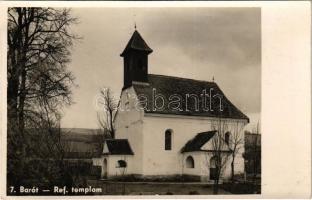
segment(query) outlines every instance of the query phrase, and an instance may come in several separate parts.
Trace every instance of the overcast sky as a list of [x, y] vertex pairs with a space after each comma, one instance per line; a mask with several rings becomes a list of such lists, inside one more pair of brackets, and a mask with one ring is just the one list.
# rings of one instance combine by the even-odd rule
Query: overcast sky
[[72, 55], [72, 61], [69, 66], [76, 78], [76, 83], [80, 86], [73, 90], [75, 104], [65, 109], [61, 127], [78, 128], [98, 128], [94, 100], [101, 87], [110, 87], [114, 92], [115, 96], [119, 97], [123, 82], [123, 59], [119, 56], [130, 38], [134, 30], [134, 21], [137, 25], [137, 29], [148, 44], [154, 51], [149, 57], [149, 73], [168, 75], [211, 81], [213, 76], [216, 82], [230, 100], [251, 119], [250, 129], [260, 117], [261, 94], [261, 8], [131, 8], [75, 8], [72, 13], [81, 22], [73, 27], [73, 31], [84, 38], [74, 45]]

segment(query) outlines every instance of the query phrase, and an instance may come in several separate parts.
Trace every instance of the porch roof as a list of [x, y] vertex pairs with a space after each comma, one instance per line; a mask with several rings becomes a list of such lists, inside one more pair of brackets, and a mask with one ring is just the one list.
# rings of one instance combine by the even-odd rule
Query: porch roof
[[202, 151], [201, 148], [201, 147], [205, 144], [215, 135], [216, 131], [206, 131], [208, 132], [203, 132], [199, 133], [193, 138], [187, 142], [183, 148], [181, 149], [181, 153], [187, 152], [198, 151]]
[[127, 139], [106, 139], [104, 145], [106, 144], [108, 149], [108, 153], [104, 153], [102, 154], [115, 155], [134, 155], [134, 154], [129, 143]]

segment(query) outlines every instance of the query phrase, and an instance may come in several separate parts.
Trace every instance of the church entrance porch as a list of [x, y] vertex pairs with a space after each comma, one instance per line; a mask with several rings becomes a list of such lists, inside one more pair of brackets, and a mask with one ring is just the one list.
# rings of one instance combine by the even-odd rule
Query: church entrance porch
[[[213, 183], [214, 181], [217, 177], [217, 165], [216, 158], [212, 152], [200, 151], [196, 151], [198, 152], [187, 152], [182, 154], [182, 162], [183, 160], [182, 169], [182, 174], [188, 176], [196, 176], [200, 177], [200, 181], [202, 182]], [[229, 179], [230, 177], [230, 166], [231, 165], [227, 164], [222, 168], [219, 181], [221, 183], [225, 180]], [[228, 163], [230, 163], [229, 160]]]
[[102, 177], [103, 179], [107, 179], [108, 169], [107, 164], [107, 160], [105, 157], [103, 161], [102, 172]]

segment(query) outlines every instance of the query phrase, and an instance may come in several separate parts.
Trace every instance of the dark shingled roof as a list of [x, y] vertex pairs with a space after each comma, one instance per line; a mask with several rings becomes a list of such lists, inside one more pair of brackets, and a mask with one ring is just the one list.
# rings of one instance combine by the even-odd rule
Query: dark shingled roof
[[109, 152], [108, 154], [113, 155], [132, 155], [134, 154], [127, 139], [107, 139], [105, 141], [107, 145]]
[[181, 150], [181, 153], [185, 152], [200, 151], [201, 151], [201, 147], [205, 144], [215, 135], [216, 131], [210, 131], [206, 132], [198, 133], [193, 139], [189, 140]]
[[153, 51], [147, 44], [137, 30], [135, 30], [132, 36], [126, 46], [124, 50], [121, 54], [121, 56], [123, 56], [131, 49], [135, 50], [146, 51], [148, 54], [152, 52]]
[[[246, 119], [249, 123], [249, 118], [244, 114], [229, 101], [215, 82], [210, 82], [176, 77], [160, 75], [148, 74], [148, 84], [133, 83], [133, 86], [136, 92], [139, 97], [142, 95], [147, 97], [147, 105], [145, 109], [146, 114], [147, 113], [172, 114], [177, 115], [200, 116], [209, 117], [217, 117], [237, 119]], [[165, 99], [165, 105], [169, 104], [169, 97], [172, 95], [177, 95], [181, 96], [182, 100], [182, 111], [169, 108], [165, 106], [163, 110], [158, 109], [154, 110], [153, 99], [153, 89], [155, 89], [155, 95], [159, 94], [164, 95]], [[209, 94], [211, 88], [212, 92], [210, 96], [219, 95], [223, 98], [221, 99], [223, 111], [220, 111], [220, 98], [211, 98], [211, 106], [213, 108], [208, 111], [203, 109], [203, 101], [200, 94], [203, 94], [203, 90], [206, 90], [206, 94], [210, 95]], [[199, 100], [199, 109], [196, 111], [195, 106], [194, 100], [191, 95], [186, 102], [186, 95], [194, 94], [198, 96]], [[207, 103], [209, 109], [209, 103]], [[188, 110], [185, 110], [187, 106]]]

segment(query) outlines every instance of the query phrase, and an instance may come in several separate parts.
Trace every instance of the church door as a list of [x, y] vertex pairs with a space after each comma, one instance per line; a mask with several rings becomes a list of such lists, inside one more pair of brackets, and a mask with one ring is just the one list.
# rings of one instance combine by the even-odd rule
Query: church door
[[104, 158], [103, 163], [103, 173], [102, 174], [104, 179], [108, 178], [107, 177], [107, 160], [108, 159]]
[[216, 180], [217, 178], [217, 157], [215, 156], [211, 158], [210, 161], [210, 180]]

